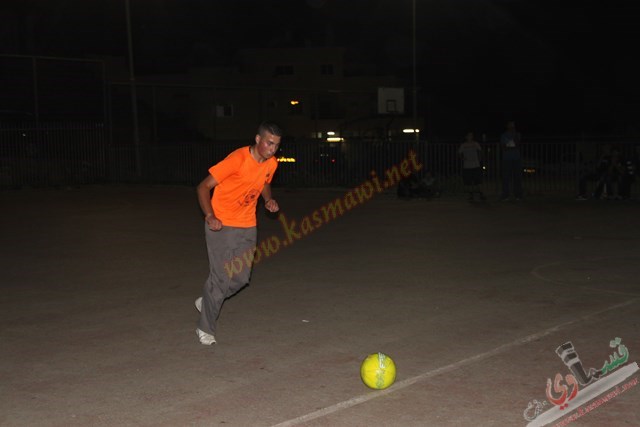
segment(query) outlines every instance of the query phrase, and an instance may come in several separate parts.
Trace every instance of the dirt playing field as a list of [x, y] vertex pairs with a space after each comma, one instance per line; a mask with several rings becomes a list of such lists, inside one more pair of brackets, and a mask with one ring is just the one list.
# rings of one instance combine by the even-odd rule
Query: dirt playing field
[[[197, 315], [194, 305], [208, 272], [202, 220], [193, 187], [114, 186], [1, 192], [0, 426], [526, 426], [526, 406], [536, 398], [542, 411], [554, 410], [545, 392], [548, 380], [561, 373], [560, 388], [550, 395], [560, 399], [563, 386], [573, 390], [568, 369], [555, 350], [570, 340], [585, 370], [609, 367], [606, 380], [640, 362], [640, 204], [636, 202], [575, 201], [559, 197], [532, 197], [520, 202], [467, 203], [463, 195], [430, 200], [401, 201], [391, 194], [378, 194], [348, 211], [331, 213], [328, 202], [345, 199], [345, 190], [274, 190], [287, 224], [259, 209], [259, 240], [275, 244], [255, 267], [251, 285], [226, 302], [219, 323], [216, 346], [201, 346], [195, 335]], [[639, 370], [609, 388], [578, 405], [603, 378], [588, 387], [580, 386], [577, 396], [554, 422], [580, 426], [640, 426]], [[360, 381], [359, 366], [364, 357], [379, 351], [391, 356], [397, 365], [397, 383], [383, 391], [371, 391]], [[321, 220], [308, 227], [315, 211]]]

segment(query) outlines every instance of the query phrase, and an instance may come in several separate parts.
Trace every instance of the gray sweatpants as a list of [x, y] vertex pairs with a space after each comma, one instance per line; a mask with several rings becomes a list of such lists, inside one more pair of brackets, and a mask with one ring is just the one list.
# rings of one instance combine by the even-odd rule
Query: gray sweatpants
[[257, 227], [241, 228], [223, 226], [220, 231], [211, 231], [205, 222], [205, 234], [209, 263], [209, 275], [204, 285], [203, 290], [202, 308], [198, 328], [203, 331], [212, 334], [216, 333], [216, 323], [224, 300], [231, 296], [248, 284], [252, 268], [252, 260], [256, 244], [257, 234]]

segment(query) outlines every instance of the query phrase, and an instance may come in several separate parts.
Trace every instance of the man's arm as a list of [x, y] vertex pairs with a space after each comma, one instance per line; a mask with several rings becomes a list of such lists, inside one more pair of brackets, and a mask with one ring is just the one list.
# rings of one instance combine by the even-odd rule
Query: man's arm
[[276, 212], [280, 209], [276, 201], [272, 198], [271, 189], [271, 185], [267, 183], [268, 184], [265, 184], [261, 194], [265, 202], [265, 208], [271, 212]]
[[222, 227], [222, 223], [215, 216], [211, 204], [211, 192], [218, 183], [210, 174], [197, 186], [197, 196], [200, 207], [205, 217], [205, 221], [212, 231], [219, 231]]

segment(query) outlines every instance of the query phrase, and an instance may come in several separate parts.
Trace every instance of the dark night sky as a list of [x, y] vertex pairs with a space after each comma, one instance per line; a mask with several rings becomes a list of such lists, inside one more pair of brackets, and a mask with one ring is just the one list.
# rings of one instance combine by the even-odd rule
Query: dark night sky
[[[450, 128], [493, 128], [514, 117], [524, 129], [541, 134], [588, 132], [640, 134], [640, 57], [636, 44], [640, 37], [640, 6], [635, 1], [586, 3], [522, 0], [416, 0], [418, 71], [421, 110], [446, 132]], [[131, 0], [137, 73], [175, 72], [192, 65], [227, 64], [237, 48], [275, 46], [345, 46], [350, 59], [376, 63], [380, 73], [396, 73], [411, 82], [412, 49], [412, 0], [283, 0], [279, 1], [153, 0]], [[81, 57], [88, 53], [126, 56], [125, 0], [5, 0], [1, 8], [0, 52]]]

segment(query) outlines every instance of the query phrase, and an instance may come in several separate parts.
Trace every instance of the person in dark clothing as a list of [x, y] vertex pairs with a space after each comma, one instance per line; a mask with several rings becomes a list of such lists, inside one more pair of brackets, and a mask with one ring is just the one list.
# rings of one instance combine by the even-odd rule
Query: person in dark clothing
[[619, 191], [619, 195], [623, 200], [627, 200], [631, 198], [631, 190], [632, 186], [636, 179], [636, 166], [637, 162], [634, 158], [630, 157], [622, 162], [622, 174], [620, 178]]
[[587, 187], [590, 182], [595, 182], [595, 189], [591, 196], [599, 199], [606, 185], [607, 175], [611, 165], [611, 145], [604, 145], [602, 148], [602, 153], [595, 168], [581, 176], [579, 183], [579, 189], [578, 200], [586, 200], [590, 197], [587, 191]]
[[521, 134], [516, 130], [515, 123], [512, 121], [507, 124], [507, 129], [501, 136], [500, 143], [502, 154], [502, 192], [500, 200], [508, 200], [510, 193], [510, 189], [512, 189], [515, 200], [520, 200], [523, 194], [522, 183], [522, 164], [520, 151], [521, 139]]
[[436, 177], [428, 170], [420, 181], [417, 176], [413, 173], [403, 179], [398, 183], [397, 194], [399, 198], [408, 200], [414, 198], [421, 198], [430, 199], [434, 197], [439, 197], [441, 193], [441, 187]]

